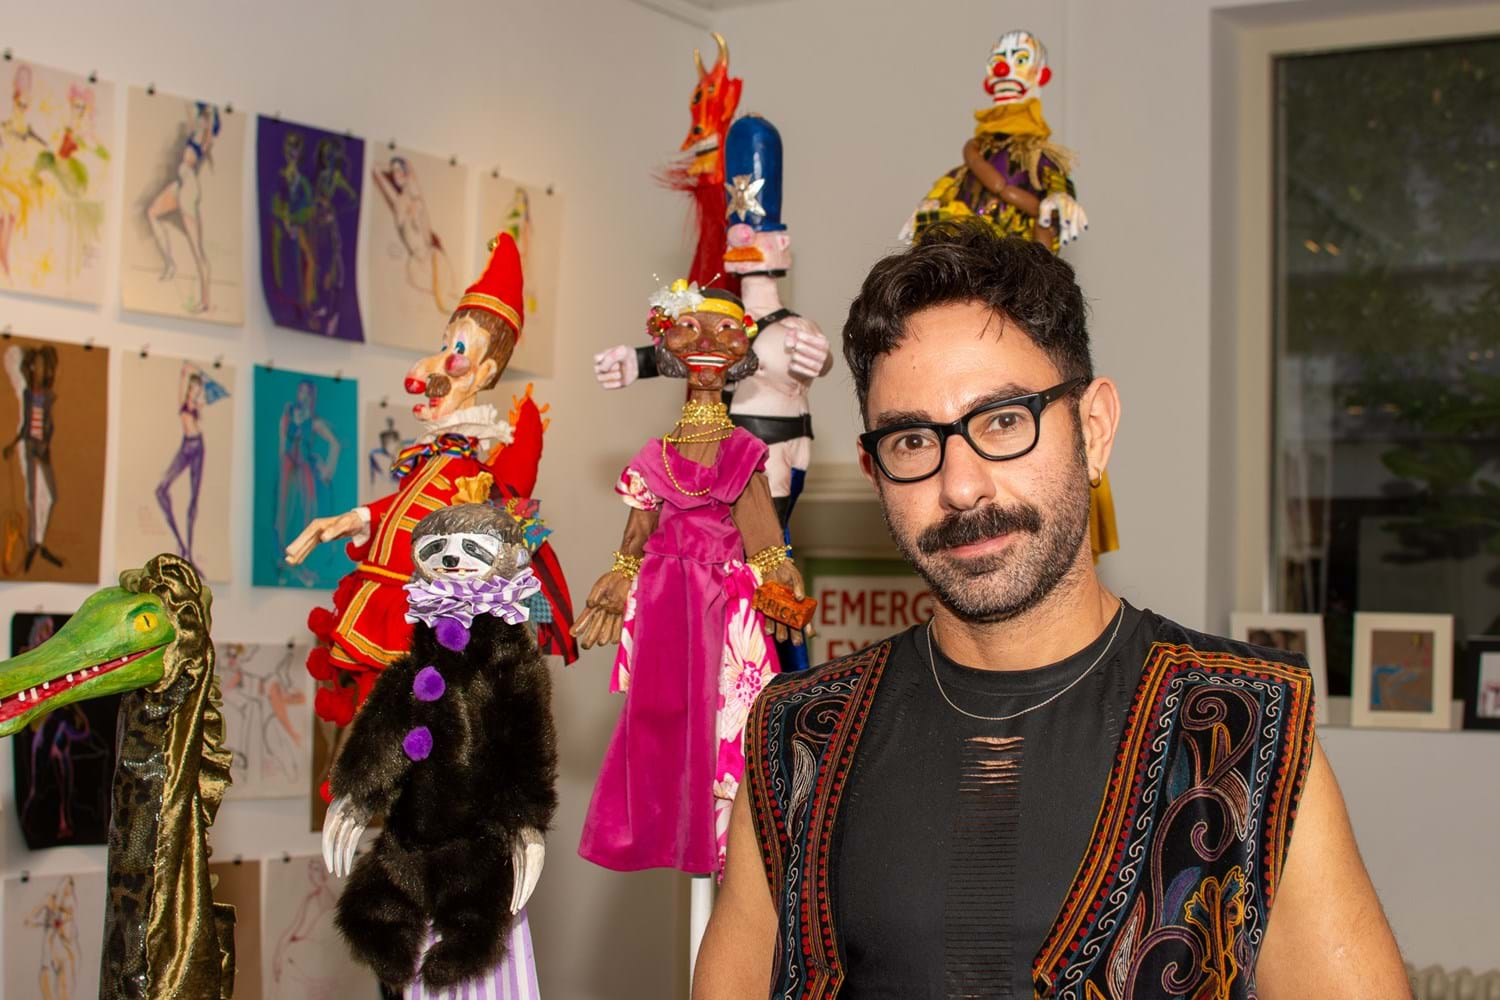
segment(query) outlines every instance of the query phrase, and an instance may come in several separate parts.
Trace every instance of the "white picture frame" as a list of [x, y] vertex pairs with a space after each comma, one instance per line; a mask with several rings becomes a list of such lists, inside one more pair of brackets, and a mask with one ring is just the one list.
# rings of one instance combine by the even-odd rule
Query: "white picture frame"
[[[1323, 615], [1311, 613], [1233, 612], [1231, 616], [1231, 638], [1256, 645], [1304, 655], [1313, 678], [1315, 721], [1319, 727], [1329, 722], [1329, 708], [1327, 691], [1326, 650]], [[1303, 648], [1298, 649], [1295, 641], [1286, 641], [1289, 637], [1277, 635], [1285, 633], [1301, 634]], [[1283, 641], [1266, 641], [1279, 638]]]
[[[1452, 729], [1453, 659], [1453, 617], [1449, 615], [1357, 612], [1354, 619], [1354, 653], [1352, 667], [1351, 726], [1446, 731]], [[1410, 641], [1410, 650], [1392, 646], [1392, 642], [1404, 645]], [[1400, 662], [1405, 657], [1414, 662]], [[1393, 703], [1389, 708], [1380, 702]]]

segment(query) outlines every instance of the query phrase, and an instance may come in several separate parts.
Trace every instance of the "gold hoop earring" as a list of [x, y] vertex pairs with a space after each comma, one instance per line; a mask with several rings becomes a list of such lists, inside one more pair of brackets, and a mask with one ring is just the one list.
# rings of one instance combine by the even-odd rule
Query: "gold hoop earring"
[[1098, 489], [1102, 484], [1102, 479], [1103, 477], [1102, 472], [1097, 474], [1091, 474], [1090, 483], [1091, 488]]

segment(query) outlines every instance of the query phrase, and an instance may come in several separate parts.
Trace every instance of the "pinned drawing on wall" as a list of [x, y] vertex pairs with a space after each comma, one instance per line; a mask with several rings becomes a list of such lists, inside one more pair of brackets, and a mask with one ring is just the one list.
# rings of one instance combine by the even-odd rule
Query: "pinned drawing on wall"
[[104, 272], [102, 240], [106, 222], [113, 140], [113, 87], [75, 74], [19, 60], [0, 62], [0, 141], [0, 288], [90, 304], [101, 302]]
[[507, 232], [515, 239], [521, 258], [524, 286], [525, 317], [523, 333], [506, 370], [511, 373], [550, 376], [554, 371], [558, 281], [562, 228], [562, 198], [549, 188], [523, 184], [493, 173], [482, 174], [479, 184], [479, 228], [474, 251], [479, 268], [489, 258], [489, 241], [497, 232]]
[[262, 860], [236, 858], [209, 863], [210, 876], [218, 879], [213, 891], [214, 901], [234, 906], [235, 910], [234, 949], [235, 963], [234, 1000], [261, 1000], [263, 993], [261, 977], [263, 964], [260, 938], [262, 921], [261, 904]]
[[252, 583], [257, 586], [333, 588], [347, 571], [347, 559], [338, 546], [323, 546], [297, 567], [284, 563], [284, 548], [312, 518], [345, 512], [355, 506], [359, 459], [355, 381], [257, 366], [254, 377], [255, 467]]
[[414, 443], [423, 432], [409, 405], [400, 400], [382, 399], [366, 404], [363, 411], [361, 446], [365, 459], [359, 485], [360, 503], [367, 503], [390, 494], [400, 482], [391, 469], [402, 449]]
[[244, 322], [243, 207], [246, 116], [206, 103], [132, 86], [127, 97], [127, 152], [125, 164], [125, 217], [121, 230], [121, 302], [127, 310], [237, 325]]
[[377, 982], [368, 970], [354, 962], [334, 923], [335, 907], [344, 882], [329, 873], [320, 854], [266, 860], [263, 865], [261, 944], [263, 996], [268, 1000], [336, 1000], [356, 996], [376, 996]]
[[372, 342], [414, 350], [429, 350], [433, 326], [447, 320], [465, 286], [466, 260], [459, 249], [464, 244], [467, 221], [468, 167], [407, 149], [385, 149], [371, 159], [370, 180], [374, 193], [369, 210], [367, 262], [370, 313], [367, 338]]
[[133, 351], [122, 355], [121, 431], [116, 476], [118, 515], [115, 550], [117, 566], [141, 566], [158, 553], [171, 552], [191, 561], [206, 581], [223, 582], [232, 579], [230, 532], [231, 472], [236, 416], [231, 387], [236, 383], [233, 367]]
[[358, 302], [356, 276], [357, 239], [364, 163], [364, 140], [260, 115], [257, 121], [257, 179], [263, 292], [274, 323], [285, 328], [351, 341], [364, 340]]
[[297, 798], [304, 793], [311, 761], [311, 678], [302, 667], [309, 649], [286, 643], [244, 643], [218, 642], [216, 665], [222, 695], [226, 745], [232, 753], [232, 783], [228, 793], [231, 798]]
[[2, 996], [19, 998], [34, 997], [49, 1000], [83, 1000], [99, 996], [100, 961], [102, 952], [106, 883], [104, 871], [6, 877], [4, 885], [4, 972]]
[[[116, 733], [120, 694], [68, 704], [37, 719], [13, 737], [12, 747], [16, 817], [27, 846], [33, 850], [60, 846], [106, 844], [112, 801], [112, 785], [116, 759]], [[66, 613], [25, 613], [12, 616], [10, 654], [14, 657], [47, 641], [71, 616]]]
[[0, 356], [11, 392], [0, 389], [0, 462], [5, 482], [0, 489], [0, 579], [98, 583], [108, 405], [108, 350], [9, 335], [0, 341]]

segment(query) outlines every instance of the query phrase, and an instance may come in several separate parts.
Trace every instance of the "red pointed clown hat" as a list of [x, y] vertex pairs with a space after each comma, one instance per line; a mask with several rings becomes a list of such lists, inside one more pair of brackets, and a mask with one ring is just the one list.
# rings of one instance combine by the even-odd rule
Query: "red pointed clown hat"
[[519, 251], [512, 236], [506, 232], [502, 232], [490, 241], [490, 258], [481, 276], [468, 288], [455, 307], [455, 312], [466, 309], [479, 309], [499, 316], [512, 326], [519, 342], [524, 319], [523, 274]]

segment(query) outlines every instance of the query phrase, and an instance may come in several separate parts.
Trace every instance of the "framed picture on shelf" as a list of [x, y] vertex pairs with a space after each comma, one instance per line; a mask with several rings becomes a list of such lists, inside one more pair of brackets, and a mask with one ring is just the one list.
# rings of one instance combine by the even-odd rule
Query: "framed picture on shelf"
[[1462, 695], [1464, 706], [1464, 729], [1500, 730], [1500, 636], [1475, 636], [1468, 639], [1466, 646], [1464, 681]]
[[1325, 725], [1328, 720], [1326, 660], [1322, 615], [1307, 613], [1281, 613], [1233, 612], [1231, 618], [1232, 638], [1259, 646], [1304, 655], [1313, 678], [1317, 725]]
[[1351, 725], [1358, 727], [1446, 730], [1452, 729], [1453, 647], [1453, 620], [1451, 615], [1360, 613], [1355, 614]]

